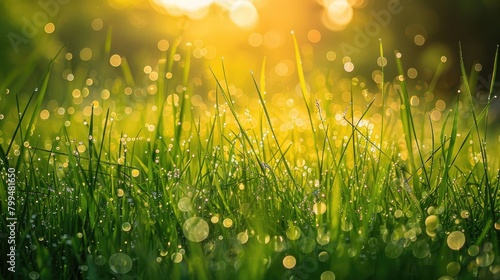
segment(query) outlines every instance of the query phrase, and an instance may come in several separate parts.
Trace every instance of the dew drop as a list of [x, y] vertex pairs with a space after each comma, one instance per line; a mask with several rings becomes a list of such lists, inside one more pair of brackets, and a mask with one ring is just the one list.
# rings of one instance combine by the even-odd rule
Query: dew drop
[[335, 280], [336, 278], [335, 274], [333, 273], [335, 272], [330, 271], [326, 271], [322, 273], [320, 277], [321, 280]]
[[323, 251], [319, 253], [318, 256], [318, 260], [322, 262], [327, 262], [329, 259], [329, 253], [325, 251]]
[[229, 218], [227, 218], [223, 220], [223, 226], [227, 228], [229, 228], [233, 225], [233, 221]]
[[122, 230], [126, 232], [130, 231], [131, 229], [131, 224], [128, 222], [124, 222], [122, 225]]
[[182, 197], [179, 201], [177, 205], [180, 211], [184, 212], [188, 212], [192, 210], [192, 206], [190, 198], [186, 197]]
[[32, 279], [39, 279], [40, 276], [38, 272], [34, 271], [33, 271], [29, 273], [29, 278]]
[[399, 257], [403, 252], [403, 248], [399, 246], [392, 243], [389, 243], [385, 248], [385, 253], [387, 257], [394, 259]]
[[449, 275], [454, 276], [458, 275], [461, 269], [460, 264], [457, 262], [451, 262], [447, 265], [446, 269]]
[[138, 177], [140, 173], [141, 172], [137, 169], [133, 169], [131, 173], [132, 177]]
[[183, 227], [183, 232], [187, 239], [194, 242], [200, 242], [204, 240], [208, 237], [209, 231], [209, 227], [207, 222], [201, 218], [197, 217], [192, 217], [190, 218], [184, 222]]
[[283, 262], [284, 267], [288, 269], [290, 269], [294, 268], [296, 264], [296, 260], [294, 256], [289, 255], [289, 256], [284, 257]]
[[419, 240], [414, 244], [412, 249], [413, 255], [417, 258], [424, 258], [428, 256], [430, 252], [430, 247], [427, 241], [423, 239]]
[[458, 250], [463, 247], [463, 246], [465, 243], [465, 234], [460, 231], [454, 231], [450, 233], [447, 238], [447, 243], [451, 250]]
[[313, 211], [316, 215], [320, 215], [325, 213], [327, 209], [326, 204], [322, 202], [318, 202], [320, 203], [315, 203], [313, 206]]
[[109, 265], [112, 271], [119, 274], [125, 274], [129, 272], [131, 270], [132, 266], [132, 262], [131, 258], [127, 255], [123, 253], [115, 253], [110, 257], [109, 261]]
[[240, 244], [245, 244], [248, 240], [249, 238], [247, 233], [245, 232], [240, 232], [239, 234], [238, 232], [237, 238]]
[[425, 221], [425, 224], [428, 230], [434, 230], [438, 227], [439, 223], [439, 218], [435, 215], [431, 215], [427, 217]]
[[494, 259], [494, 253], [492, 250], [486, 251], [482, 250], [477, 256], [476, 259], [476, 263], [481, 267], [487, 267], [491, 265], [493, 263]]
[[467, 251], [470, 256], [476, 256], [479, 252], [480, 249], [479, 246], [475, 245], [473, 245], [469, 247]]
[[96, 265], [100, 266], [105, 265], [106, 261], [106, 258], [101, 255], [97, 255], [99, 256], [96, 256], [94, 261]]
[[286, 230], [286, 236], [291, 240], [297, 240], [301, 235], [301, 231], [299, 227], [292, 225]]
[[315, 240], [311, 238], [306, 237], [299, 241], [299, 248], [303, 253], [307, 253], [306, 254], [311, 252], [314, 251], [314, 250], [316, 246], [316, 242]]
[[182, 254], [178, 253], [173, 253], [171, 257], [172, 261], [175, 263], [179, 263], [181, 262], [183, 258]]

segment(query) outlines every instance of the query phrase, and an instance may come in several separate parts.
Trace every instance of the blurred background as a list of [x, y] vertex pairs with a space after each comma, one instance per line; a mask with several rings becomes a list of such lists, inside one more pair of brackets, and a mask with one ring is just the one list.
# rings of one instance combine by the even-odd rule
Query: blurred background
[[[33, 71], [33, 80], [28, 79], [18, 91], [31, 91], [51, 58], [65, 45], [57, 65], [65, 80], [75, 78], [75, 64], [84, 65], [88, 68], [87, 75], [96, 77], [103, 74], [102, 65], [117, 67], [126, 61], [133, 83], [139, 83], [155, 69], [163, 52], [178, 48], [174, 61], [181, 61], [187, 50], [192, 55], [192, 80], [209, 76], [208, 67], [220, 74], [222, 58], [225, 64], [229, 80], [243, 88], [251, 84], [250, 71], [260, 72], [265, 57], [269, 92], [286, 91], [298, 83], [291, 30], [297, 37], [306, 74], [317, 77], [316, 72], [329, 73], [332, 81], [343, 75], [359, 75], [374, 83], [381, 64], [385, 64], [390, 78], [396, 75], [393, 65], [395, 49], [402, 53], [403, 60], [411, 78], [430, 82], [441, 62], [443, 70], [437, 90], [442, 94], [455, 93], [459, 82], [459, 42], [461, 42], [467, 69], [481, 70], [479, 81], [484, 92], [489, 85], [496, 47], [500, 42], [500, 1], [492, 0], [386, 0], [382, 1], [366, 0], [151, 0], [108, 0], [104, 1], [48, 0], [33, 1], [1, 0], [0, 5], [0, 82], [15, 78], [14, 71]], [[380, 39], [388, 63], [378, 60]], [[38, 62], [32, 65], [33, 58]]]

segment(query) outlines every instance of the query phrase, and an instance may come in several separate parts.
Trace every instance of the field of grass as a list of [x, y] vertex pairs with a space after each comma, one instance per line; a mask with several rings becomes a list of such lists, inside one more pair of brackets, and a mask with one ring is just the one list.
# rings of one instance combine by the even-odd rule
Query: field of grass
[[[458, 92], [449, 93], [450, 101], [439, 100], [433, 91], [439, 80], [439, 70], [432, 81], [417, 82], [408, 78], [401, 53], [387, 54], [380, 45], [380, 61], [394, 61], [397, 71], [391, 74], [382, 62], [375, 81], [348, 74], [337, 80], [325, 73], [314, 76], [304, 74], [299, 49], [294, 36], [298, 87], [281, 94], [267, 94], [266, 64], [264, 59], [261, 71], [247, 75], [254, 87], [241, 89], [234, 85], [224, 67], [234, 62], [222, 61], [221, 66], [208, 69], [203, 79], [192, 80], [189, 46], [175, 46], [166, 51], [144, 79], [133, 77], [125, 59], [115, 68], [109, 66], [106, 52], [101, 72], [93, 73], [83, 66], [72, 65], [75, 74], [70, 80], [61, 65], [72, 61], [63, 51], [55, 58], [30, 96], [18, 94], [36, 64], [21, 66], [1, 86], [0, 98], [1, 238], [2, 260], [11, 250], [10, 239], [15, 242], [15, 272], [9, 271], [12, 265], [3, 261], [1, 275], [7, 279], [428, 279], [500, 279], [499, 135], [496, 126], [489, 121], [489, 105], [497, 101], [492, 86], [487, 101], [481, 105], [475, 98], [475, 87], [479, 74], [461, 61], [462, 83]], [[46, 102], [45, 97], [51, 91], [60, 92], [60, 103]], [[202, 93], [198, 83], [212, 89]], [[183, 53], [182, 60], [173, 59], [177, 52]]]

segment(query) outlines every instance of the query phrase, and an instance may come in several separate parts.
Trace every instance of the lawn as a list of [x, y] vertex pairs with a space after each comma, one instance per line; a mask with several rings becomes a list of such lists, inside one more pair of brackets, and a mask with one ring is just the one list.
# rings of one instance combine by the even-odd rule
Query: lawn
[[[442, 71], [448, 61], [446, 55], [438, 56], [433, 76], [423, 81], [415, 68], [405, 67], [405, 53], [386, 49], [380, 39], [371, 78], [356, 73], [356, 56], [333, 59], [331, 51], [323, 59], [322, 68], [307, 70], [299, 32], [288, 33], [284, 47], [292, 54], [284, 64], [271, 64], [273, 57], [259, 56], [258, 68], [233, 71], [240, 61], [222, 58], [200, 66], [196, 43], [173, 40], [158, 40], [157, 51], [139, 70], [127, 57], [113, 53], [113, 32], [110, 28], [96, 48], [70, 52], [71, 42], [48, 55], [50, 62], [37, 55], [28, 56], [23, 65], [17, 65], [0, 82], [0, 135], [1, 213], [0, 226], [2, 259], [1, 274], [4, 279], [418, 279], [500, 279], [500, 157], [497, 112], [492, 109], [498, 101], [495, 86], [498, 57], [494, 53], [489, 85], [478, 87], [485, 78], [479, 63], [470, 63], [456, 44], [458, 85], [454, 92], [438, 92]], [[334, 60], [340, 63], [341, 71], [326, 67]]]

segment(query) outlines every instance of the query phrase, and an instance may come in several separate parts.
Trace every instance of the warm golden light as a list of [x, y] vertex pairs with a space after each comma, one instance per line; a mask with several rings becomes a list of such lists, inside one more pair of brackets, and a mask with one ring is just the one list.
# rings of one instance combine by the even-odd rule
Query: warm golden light
[[187, 16], [194, 19], [199, 19], [204, 17], [208, 12], [208, 8], [215, 2], [212, 0], [153, 0], [153, 3], [160, 7], [165, 8], [168, 13], [175, 16]]
[[247, 29], [255, 27], [258, 22], [258, 18], [259, 18], [257, 9], [251, 1], [226, 1], [204, 0], [153, 0], [153, 3], [158, 7], [165, 10], [169, 14], [175, 16], [186, 16], [192, 19], [201, 19], [207, 16], [211, 6], [215, 5], [219, 8], [228, 13], [229, 17], [234, 24], [240, 28]]

